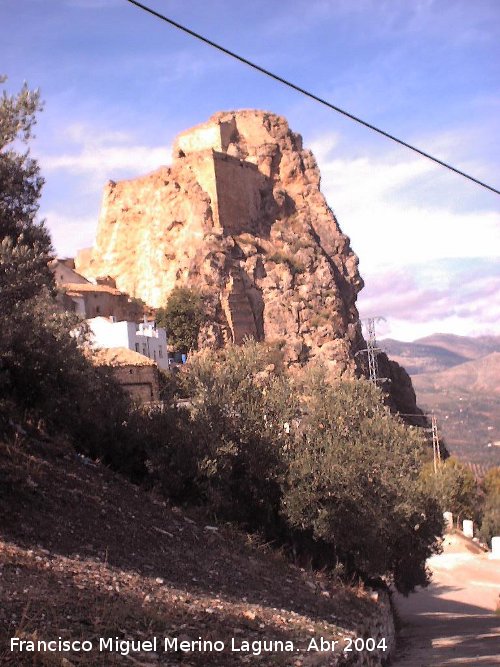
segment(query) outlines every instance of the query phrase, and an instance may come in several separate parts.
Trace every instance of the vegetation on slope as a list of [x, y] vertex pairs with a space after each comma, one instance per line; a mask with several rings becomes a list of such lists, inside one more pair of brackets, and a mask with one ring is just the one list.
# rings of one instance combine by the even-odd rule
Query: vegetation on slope
[[169, 652], [135, 652], [128, 658], [116, 653], [102, 652], [54, 654], [11, 652], [8, 647], [11, 636], [27, 640], [45, 639], [88, 640], [97, 645], [99, 637], [135, 640], [169, 637], [184, 640], [220, 640], [230, 645], [230, 640], [255, 642], [271, 639], [294, 642], [297, 664], [308, 664], [305, 655], [310, 638], [322, 636], [331, 640], [357, 635], [357, 628], [379, 614], [379, 607], [362, 587], [349, 588], [336, 578], [296, 567], [257, 537], [244, 534], [230, 525], [216, 524], [201, 510], [193, 511], [170, 506], [160, 495], [145, 491], [100, 464], [93, 464], [78, 455], [65, 440], [44, 437], [34, 431], [17, 437], [17, 443], [0, 442], [0, 578], [0, 665], [52, 666], [153, 665], [233, 666], [254, 663], [277, 666], [289, 664], [289, 654], [272, 651], [258, 658], [250, 652], [233, 653]]
[[[195, 356], [180, 377], [180, 392], [189, 399], [190, 409], [177, 409], [175, 399], [167, 411], [148, 415], [133, 407], [108, 375], [93, 367], [80, 348], [73, 332], [76, 319], [55, 309], [52, 279], [45, 269], [51, 252], [50, 239], [43, 225], [35, 220], [41, 184], [36, 164], [18, 162], [15, 153], [3, 152], [2, 174], [17, 173], [16, 179], [3, 178], [8, 186], [3, 208], [6, 221], [1, 269], [3, 308], [0, 315], [0, 348], [2, 355], [0, 406], [4, 415], [2, 430], [12, 438], [19, 423], [39, 424], [50, 434], [65, 434], [81, 453], [109, 464], [142, 484], [159, 488], [167, 499], [206, 506], [214, 515], [237, 523], [320, 564], [333, 567], [340, 561], [349, 573], [369, 578], [384, 577], [406, 592], [426, 581], [425, 558], [434, 550], [441, 527], [438, 504], [423, 496], [416, 482], [424, 454], [423, 442], [419, 435], [386, 413], [380, 393], [367, 382], [344, 382], [330, 387], [319, 370], [297, 384], [283, 371], [278, 353], [255, 343]], [[39, 102], [25, 91], [17, 97], [4, 98], [2, 147], [12, 142], [20, 128], [28, 138]]]

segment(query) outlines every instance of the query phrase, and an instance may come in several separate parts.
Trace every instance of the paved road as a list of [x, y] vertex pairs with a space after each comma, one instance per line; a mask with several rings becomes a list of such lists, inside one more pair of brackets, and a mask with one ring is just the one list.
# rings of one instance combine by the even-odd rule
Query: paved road
[[[443, 553], [430, 559], [429, 565], [433, 572], [433, 584], [408, 598], [397, 595], [394, 600], [403, 624], [398, 650], [394, 662], [394, 667], [500, 667], [500, 561], [491, 559], [472, 543], [457, 534], [446, 536]], [[495, 615], [498, 604], [499, 610]]]

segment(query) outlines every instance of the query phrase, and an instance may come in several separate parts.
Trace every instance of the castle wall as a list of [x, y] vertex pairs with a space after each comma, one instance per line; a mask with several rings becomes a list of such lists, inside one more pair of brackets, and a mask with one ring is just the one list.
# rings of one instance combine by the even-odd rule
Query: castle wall
[[214, 161], [214, 154], [212, 149], [196, 153], [186, 158], [186, 163], [191, 171], [193, 172], [197, 181], [203, 190], [207, 193], [210, 198], [214, 226], [217, 231], [222, 231], [219, 219], [218, 196], [217, 192], [215, 166]]
[[229, 144], [236, 130], [236, 123], [234, 118], [224, 122], [204, 124], [199, 126], [179, 135], [174, 146], [174, 158], [181, 156], [181, 152], [185, 155], [195, 152], [211, 149], [218, 151], [226, 151]]
[[217, 194], [218, 223], [226, 235], [236, 235], [246, 232], [255, 232], [260, 215], [261, 203], [261, 189], [265, 187], [265, 178], [259, 171], [256, 165], [238, 159], [223, 153], [214, 153], [214, 165]]

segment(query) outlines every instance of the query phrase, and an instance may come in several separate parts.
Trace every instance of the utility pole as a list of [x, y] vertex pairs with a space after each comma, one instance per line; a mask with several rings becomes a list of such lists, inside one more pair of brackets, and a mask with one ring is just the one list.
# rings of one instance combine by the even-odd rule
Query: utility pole
[[437, 420], [436, 416], [432, 413], [431, 420], [432, 443], [433, 449], [434, 471], [436, 475], [438, 466], [441, 462], [440, 446], [438, 433], [437, 426]]

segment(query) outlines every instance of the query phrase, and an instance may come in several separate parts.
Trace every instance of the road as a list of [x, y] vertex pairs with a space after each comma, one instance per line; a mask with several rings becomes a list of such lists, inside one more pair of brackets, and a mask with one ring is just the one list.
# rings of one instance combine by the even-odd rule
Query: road
[[428, 563], [433, 573], [433, 584], [406, 598], [397, 594], [394, 601], [403, 625], [397, 652], [393, 663], [395, 667], [500, 667], [500, 560], [493, 560], [470, 541], [457, 534], [446, 535], [442, 554], [430, 558]]

